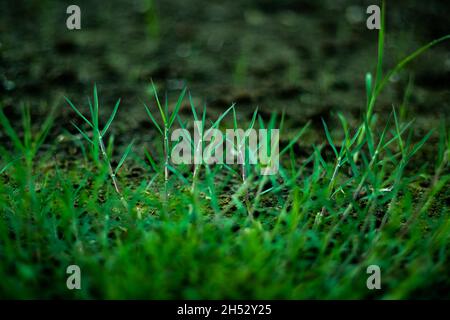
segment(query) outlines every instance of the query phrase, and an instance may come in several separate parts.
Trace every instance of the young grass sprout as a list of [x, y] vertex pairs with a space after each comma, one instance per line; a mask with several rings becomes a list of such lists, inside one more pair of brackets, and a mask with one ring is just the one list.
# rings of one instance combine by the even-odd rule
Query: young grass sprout
[[93, 97], [94, 101], [93, 106], [90, 98], [88, 102], [91, 116], [90, 120], [84, 116], [74, 104], [66, 96], [65, 99], [69, 105], [82, 120], [87, 124], [91, 131], [91, 133], [82, 129], [73, 122], [72, 123], [84, 139], [90, 143], [92, 147], [93, 157], [95, 162], [98, 163], [100, 153], [103, 160], [103, 163], [107, 165], [108, 171], [114, 187], [115, 191], [119, 195], [124, 206], [127, 207], [127, 204], [124, 198], [117, 178], [117, 174], [131, 151], [134, 141], [131, 142], [127, 147], [118, 164], [114, 170], [113, 168], [104, 143], [104, 138], [114, 119], [118, 110], [121, 100], [118, 99], [110, 116], [103, 129], [100, 129], [99, 122], [99, 101], [96, 83], [94, 86]]
[[164, 190], [165, 198], [167, 201], [168, 194], [168, 190], [167, 185], [169, 178], [170, 158], [171, 144], [169, 138], [170, 130], [174, 123], [177, 116], [182, 103], [186, 92], [186, 88], [183, 89], [180, 95], [173, 111], [171, 115], [169, 115], [168, 106], [168, 99], [165, 100], [164, 109], [162, 108], [155, 85], [154, 85], [153, 80], [151, 84], [156, 103], [163, 123], [162, 126], [160, 126], [153, 115], [149, 107], [144, 103], [145, 108], [148, 115], [150, 119], [161, 136], [163, 140], [164, 164]]

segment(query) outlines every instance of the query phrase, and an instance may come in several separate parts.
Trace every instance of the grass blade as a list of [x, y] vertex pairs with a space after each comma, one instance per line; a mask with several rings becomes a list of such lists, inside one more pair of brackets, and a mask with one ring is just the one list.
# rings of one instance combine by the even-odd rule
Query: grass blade
[[422, 147], [430, 137], [433, 134], [434, 130], [432, 130], [414, 146], [412, 150], [408, 156], [410, 158], [414, 156]]
[[146, 149], [145, 148], [144, 153], [150, 164], [152, 168], [155, 172], [158, 172], [159, 170], [157, 165], [149, 151]]
[[94, 128], [93, 124], [75, 107], [69, 98], [65, 97], [64, 97], [66, 101], [69, 105], [77, 114], [80, 117], [91, 127]]
[[19, 160], [24, 157], [19, 157], [15, 159], [6, 164], [3, 168], [0, 169], [0, 174], [2, 174], [11, 166], [18, 160]]
[[332, 148], [334, 153], [336, 157], [337, 159], [338, 157], [338, 153], [333, 141], [331, 137], [330, 133], [326, 124], [326, 123], [323, 118], [321, 119], [324, 127], [326, 136], [329, 143]]
[[413, 60], [418, 57], [432, 47], [440, 43], [450, 39], [450, 34], [434, 40], [421, 47], [403, 59], [392, 69], [388, 73], [379, 84], [375, 89], [375, 93], [372, 95], [371, 102], [369, 106], [368, 114], [371, 115], [372, 113], [376, 98], [392, 77], [404, 68], [407, 64]]
[[309, 126], [311, 122], [312, 121], [308, 121], [304, 126], [297, 134], [289, 143], [280, 153], [280, 157], [281, 156], [289, 150], [298, 140], [303, 135], [305, 131]]
[[130, 152], [134, 143], [134, 139], [128, 146], [119, 162], [115, 170], [114, 174], [118, 174], [117, 173], [123, 164]]
[[79, 132], [84, 138], [92, 144], [94, 144], [92, 140], [87, 136], [85, 132], [78, 127], [74, 122], [71, 122], [72, 124]]
[[181, 104], [184, 98], [187, 88], [185, 87], [179, 97], [175, 108], [170, 118], [168, 127], [169, 129], [172, 125], [174, 121], [176, 116], [178, 113], [181, 106]]
[[217, 128], [218, 125], [222, 120], [229, 112], [230, 110], [234, 109], [235, 104], [233, 102], [232, 106], [229, 107], [225, 112], [221, 114], [219, 118], [213, 123], [212, 128]]
[[35, 140], [34, 151], [36, 152], [39, 147], [40, 147], [47, 137], [50, 130], [53, 125], [54, 119], [53, 115], [54, 109], [50, 112], [50, 114], [49, 115], [42, 126], [42, 128], [38, 134]]
[[112, 122], [113, 121], [116, 114], [121, 101], [119, 98], [114, 108], [113, 112], [110, 117], [104, 128], [101, 133], [101, 134], [103, 137], [106, 133]]
[[153, 116], [150, 110], [144, 102], [144, 106], [148, 115], [155, 126], [161, 135], [163, 135], [163, 132], [161, 128], [158, 124], [156, 120]]
[[199, 121], [198, 120], [197, 112], [196, 112], [194, 104], [192, 98], [191, 94], [189, 92], [189, 100], [191, 108], [194, 118], [195, 121]]
[[9, 121], [6, 116], [3, 112], [2, 108], [0, 108], [0, 123], [3, 127], [4, 128], [6, 133], [10, 138], [17, 149], [22, 150], [24, 149], [24, 147], [18, 136], [15, 131], [12, 127]]
[[154, 84], [153, 80], [151, 81], [152, 87], [152, 88], [157, 104], [159, 110], [164, 124], [167, 124], [166, 116], [164, 111], [160, 103], [160, 101], [158, 95], [157, 90]]

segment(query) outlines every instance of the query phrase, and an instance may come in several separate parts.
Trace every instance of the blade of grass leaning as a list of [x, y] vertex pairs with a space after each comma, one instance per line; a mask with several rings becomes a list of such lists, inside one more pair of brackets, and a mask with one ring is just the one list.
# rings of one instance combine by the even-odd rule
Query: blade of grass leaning
[[69, 105], [75, 112], [81, 118], [91, 127], [93, 128], [94, 127], [92, 123], [75, 107], [69, 98], [65, 97], [64, 97], [67, 102]]
[[85, 132], [81, 129], [73, 122], [71, 122], [72, 124], [79, 132], [86, 140], [92, 144], [94, 144], [94, 142], [89, 138]]
[[235, 107], [235, 106], [234, 102], [225, 112], [221, 114], [217, 120], [213, 123], [211, 127], [213, 128], [217, 128], [217, 127], [223, 119], [229, 112], [231, 110]]
[[[393, 117], [394, 115], [395, 128], [397, 136], [401, 136], [400, 124], [399, 123], [396, 112], [395, 108], [393, 108]], [[402, 139], [399, 139], [399, 145], [401, 153], [404, 154], [404, 148]]]
[[94, 127], [98, 130], [99, 126], [99, 122], [98, 124], [99, 118], [99, 107], [98, 92], [96, 82], [94, 85], [94, 92], [93, 90], [94, 98], [94, 112], [93, 123]]
[[0, 169], [0, 174], [2, 174], [17, 161], [23, 158], [24, 157], [19, 157], [15, 159], [6, 164], [3, 168]]
[[189, 94], [189, 100], [193, 116], [194, 116], [194, 121], [198, 121], [198, 118], [197, 113], [195, 109], [195, 104], [194, 106], [193, 100], [190, 92]]
[[157, 165], [149, 151], [146, 149], [145, 148], [144, 153], [150, 164], [152, 168], [155, 172], [158, 172], [159, 170]]
[[176, 116], [177, 116], [183, 100], [186, 92], [187, 88], [185, 87], [179, 97], [177, 103], [173, 112], [169, 120], [168, 128], [170, 128], [175, 120]]
[[17, 149], [23, 151], [24, 147], [21, 141], [15, 131], [12, 127], [8, 119], [4, 113], [2, 107], [0, 107], [0, 123], [9, 137], [10, 138]]
[[43, 143], [47, 137], [53, 125], [54, 121], [54, 113], [56, 109], [56, 105], [51, 110], [49, 114], [46, 118], [43, 125], [42, 124], [42, 128], [37, 135], [35, 139], [34, 146], [35, 151], [37, 151]]
[[114, 119], [119, 107], [121, 100], [122, 99], [118, 99], [118, 101], [117, 101], [113, 111], [104, 128], [101, 133], [102, 136], [104, 136], [109, 128]]
[[433, 129], [427, 134], [415, 145], [414, 146], [410, 153], [409, 152], [408, 158], [410, 158], [414, 156], [422, 147], [434, 132], [434, 129]]
[[257, 107], [254, 112], [252, 116], [251, 123], [250, 121], [249, 129], [253, 129], [254, 125], [255, 124], [258, 112], [258, 107]]
[[432, 47], [440, 43], [450, 39], [450, 34], [434, 40], [421, 47], [403, 59], [392, 69], [391, 69], [376, 88], [374, 93], [372, 96], [371, 102], [369, 106], [368, 115], [372, 114], [376, 98], [381, 92], [391, 78], [405, 67], [410, 62], [418, 57]]
[[311, 121], [308, 121], [303, 127], [289, 143], [286, 147], [285, 146], [281, 152], [280, 151], [280, 156], [284, 155], [301, 137], [311, 124]]
[[162, 130], [161, 128], [154, 117], [153, 116], [150, 110], [146, 104], [144, 102], [144, 106], [149, 117], [157, 129], [160, 134], [163, 135], [164, 135]]
[[128, 146], [125, 151], [116, 168], [114, 172], [115, 176], [123, 164], [130, 152], [134, 143], [134, 139]]
[[326, 124], [326, 123], [323, 118], [321, 119], [325, 130], [326, 137], [336, 157], [337, 159], [338, 157], [338, 153], [334, 143], [331, 137], [331, 135]]

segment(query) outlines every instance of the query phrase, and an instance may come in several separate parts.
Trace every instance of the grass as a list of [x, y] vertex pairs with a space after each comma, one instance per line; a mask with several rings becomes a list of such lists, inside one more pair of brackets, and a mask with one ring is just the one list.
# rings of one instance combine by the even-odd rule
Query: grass
[[[310, 155], [299, 158], [294, 148], [310, 128], [308, 124], [298, 130], [290, 141], [281, 148], [279, 175], [261, 177], [258, 166], [250, 166], [247, 161], [235, 166], [198, 164], [191, 166], [172, 166], [169, 152], [177, 145], [169, 140], [171, 129], [191, 126], [178, 115], [187, 91], [183, 90], [171, 113], [167, 99], [162, 106], [155, 85], [151, 88], [156, 102], [145, 106], [150, 121], [162, 139], [146, 152], [146, 162], [134, 153], [130, 143], [122, 156], [115, 157], [112, 135], [106, 145], [103, 138], [113, 132], [115, 115], [119, 110], [119, 99], [104, 127], [100, 129], [98, 92], [94, 86], [93, 104], [89, 102], [90, 118], [84, 116], [71, 101], [66, 101], [79, 121], [74, 121], [75, 129], [85, 143], [77, 142], [84, 155], [72, 164], [64, 165], [54, 157], [59, 143], [50, 136], [53, 120], [51, 113], [43, 123], [32, 125], [29, 109], [23, 107], [22, 126], [16, 126], [0, 107], [0, 119], [2, 143], [0, 147], [0, 297], [17, 298], [218, 298], [302, 299], [307, 298], [375, 298], [379, 299], [424, 298], [449, 298], [450, 280], [448, 276], [450, 225], [448, 205], [450, 177], [448, 166], [450, 147], [449, 132], [445, 124], [437, 130], [414, 140], [414, 122], [403, 122], [395, 110], [383, 121], [375, 112], [375, 103], [390, 76], [398, 72], [411, 60], [448, 36], [430, 43], [403, 60], [383, 77], [382, 66], [383, 46], [380, 42], [375, 82], [369, 73], [366, 77], [367, 101], [365, 115], [358, 126], [351, 126], [341, 114], [336, 115], [342, 128], [332, 130], [323, 122], [326, 141], [311, 147]], [[202, 123], [201, 130], [223, 127], [227, 121], [237, 127], [238, 123], [234, 104], [213, 122], [207, 118], [205, 106], [201, 115], [188, 94], [193, 119]], [[247, 128], [280, 128], [281, 135], [286, 134], [283, 115], [274, 115], [266, 121], [255, 111]], [[69, 291], [66, 287], [66, 267], [73, 264], [79, 265], [82, 272], [82, 290]], [[382, 290], [371, 291], [366, 288], [366, 268], [373, 264], [380, 265]], [[138, 184], [129, 182], [127, 163], [132, 161], [146, 170]], [[431, 148], [437, 161], [430, 163], [416, 158]], [[384, 41], [384, 23], [378, 41]], [[432, 144], [429, 138], [438, 136], [438, 143]]]
[[[86, 141], [92, 146], [91, 152], [92, 160], [99, 166], [106, 166], [110, 177], [115, 189], [116, 193], [120, 195], [123, 203], [127, 207], [125, 200], [122, 196], [118, 181], [116, 177], [118, 172], [126, 159], [132, 148], [133, 142], [130, 143], [115, 169], [113, 169], [110, 159], [110, 155], [107, 154], [107, 150], [104, 142], [104, 138], [117, 113], [120, 103], [120, 98], [116, 103], [112, 113], [103, 129], [100, 129], [99, 124], [99, 101], [98, 97], [97, 86], [94, 84], [94, 94], [93, 92], [94, 106], [89, 99], [89, 107], [91, 118], [89, 121], [68, 98], [65, 98], [68, 104], [72, 109], [88, 126], [91, 131], [92, 129], [92, 138], [89, 137], [89, 133], [85, 130], [80, 129], [73, 121], [72, 124]], [[99, 161], [100, 153], [103, 160], [102, 164]]]

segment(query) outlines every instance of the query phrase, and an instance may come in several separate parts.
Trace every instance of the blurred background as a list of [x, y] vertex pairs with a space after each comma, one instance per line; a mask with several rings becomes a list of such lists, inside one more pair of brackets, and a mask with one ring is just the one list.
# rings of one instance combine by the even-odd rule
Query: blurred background
[[[116, 129], [120, 132], [150, 128], [141, 101], [150, 101], [149, 84], [152, 78], [162, 93], [166, 91], [171, 99], [176, 99], [179, 90], [187, 85], [198, 104], [206, 101], [210, 114], [221, 111], [236, 101], [240, 117], [248, 117], [258, 105], [264, 118], [272, 111], [286, 111], [291, 127], [297, 127], [312, 119], [317, 128], [322, 127], [320, 118], [328, 119], [335, 110], [343, 111], [350, 119], [359, 119], [365, 104], [364, 74], [368, 71], [374, 71], [377, 57], [377, 32], [366, 29], [366, 6], [382, 1], [323, 0], [319, 1], [285, 0], [274, 1], [204, 0], [58, 1], [54, 0], [16, 1], [2, 0], [0, 7], [0, 102], [9, 116], [14, 117], [18, 105], [25, 103], [32, 105], [36, 117], [47, 112], [52, 105], [58, 106], [59, 127], [67, 127], [72, 114], [61, 97], [68, 96], [79, 105], [86, 105], [86, 97], [91, 94], [94, 81], [98, 85], [104, 112], [109, 114], [117, 98], [122, 97], [122, 109]], [[406, 84], [412, 84], [404, 117], [416, 117], [420, 127], [427, 129], [434, 126], [441, 118], [449, 118], [450, 46], [445, 42], [424, 55], [393, 80], [380, 101], [377, 110], [390, 112], [393, 105], [399, 106], [404, 100]], [[422, 0], [387, 1], [387, 29], [385, 70], [406, 55], [432, 39], [450, 33], [449, 23], [450, 1]], [[81, 9], [81, 30], [66, 29], [66, 7], [76, 3]]]

